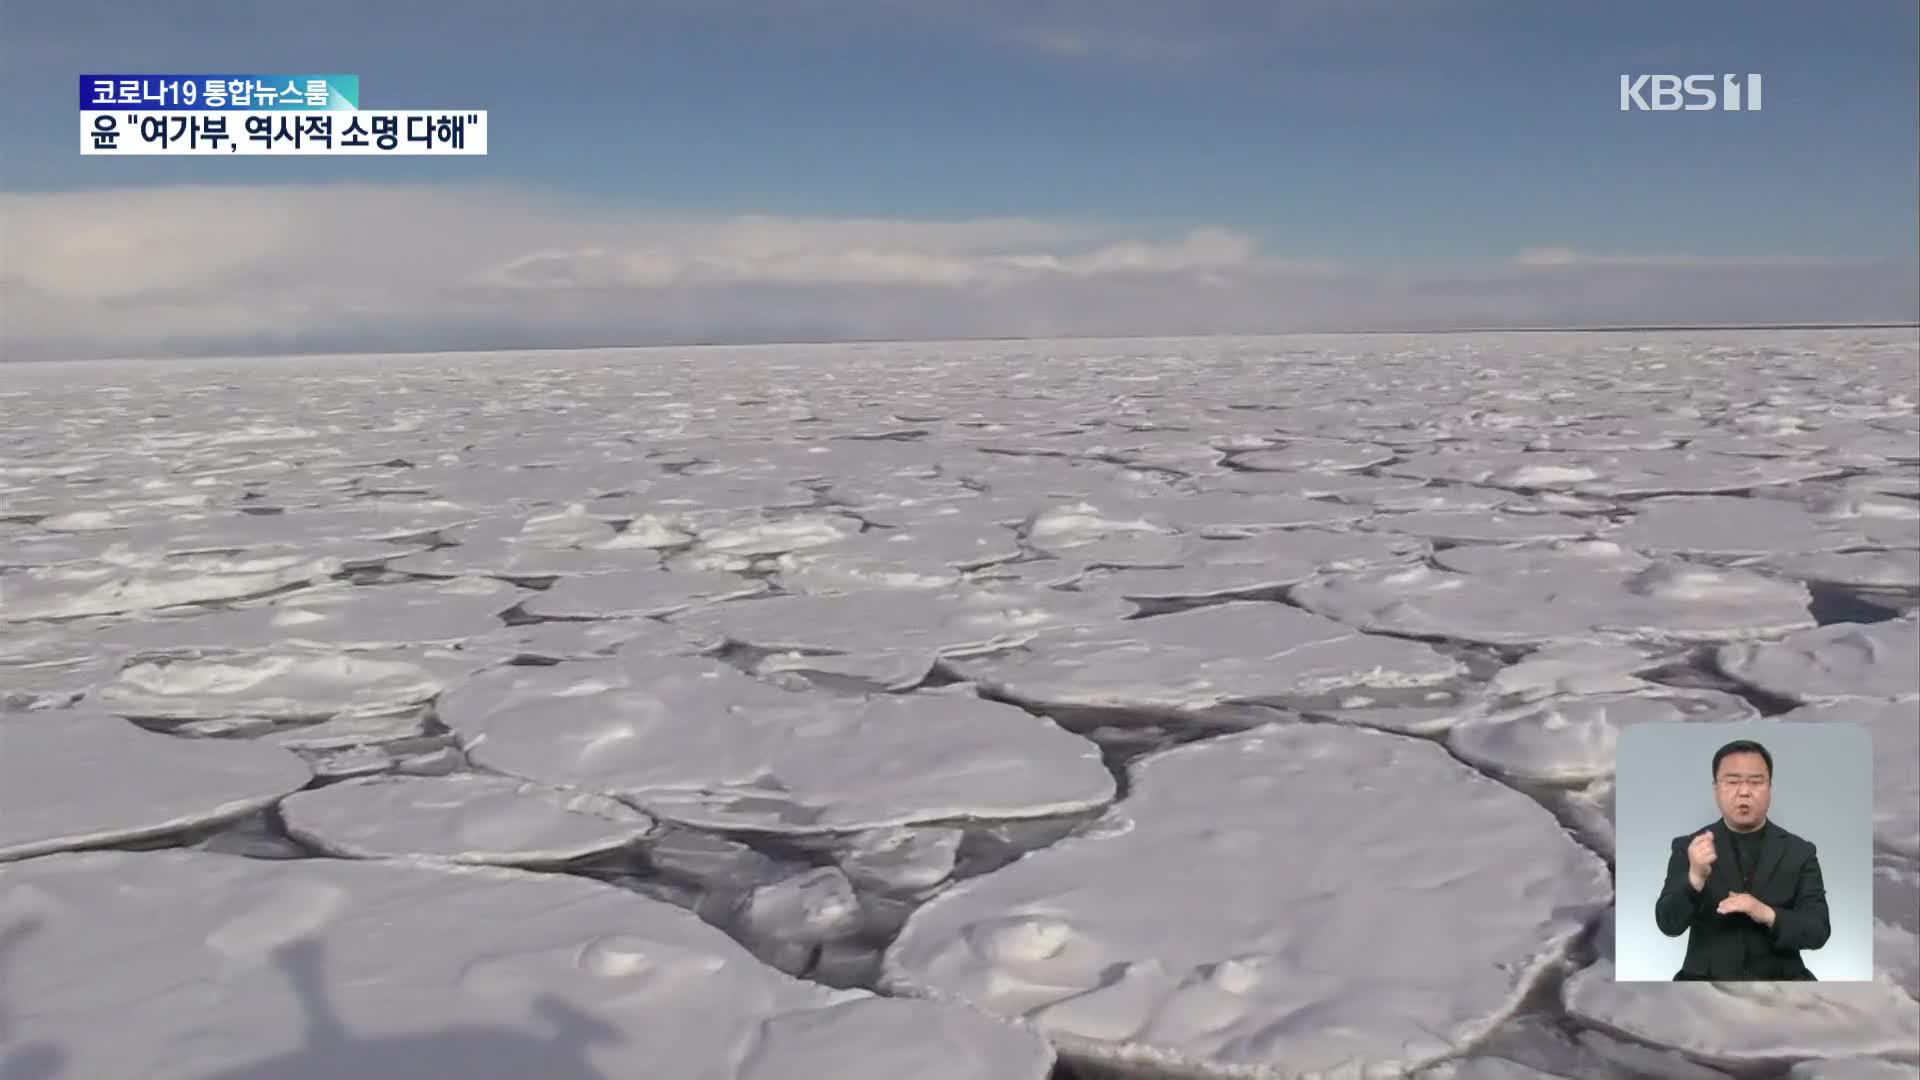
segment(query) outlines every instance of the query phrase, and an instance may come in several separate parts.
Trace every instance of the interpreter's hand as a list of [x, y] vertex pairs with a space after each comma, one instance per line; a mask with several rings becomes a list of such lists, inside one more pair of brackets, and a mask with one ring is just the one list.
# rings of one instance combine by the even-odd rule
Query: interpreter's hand
[[1744, 893], [1731, 893], [1717, 906], [1717, 912], [1723, 915], [1737, 913], [1744, 914], [1763, 925], [1772, 926], [1775, 914], [1773, 909], [1750, 894]]
[[1703, 888], [1709, 876], [1713, 865], [1717, 858], [1712, 831], [1708, 830], [1696, 835], [1689, 844], [1687, 850], [1689, 883], [1696, 892]]

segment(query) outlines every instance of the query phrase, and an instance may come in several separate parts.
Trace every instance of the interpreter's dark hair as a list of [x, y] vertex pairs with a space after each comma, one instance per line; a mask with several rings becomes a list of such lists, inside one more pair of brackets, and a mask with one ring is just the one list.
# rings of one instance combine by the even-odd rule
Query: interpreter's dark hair
[[1719, 763], [1727, 756], [1738, 753], [1755, 753], [1762, 757], [1766, 764], [1769, 781], [1773, 774], [1773, 760], [1768, 750], [1758, 742], [1742, 739], [1727, 743], [1714, 754], [1712, 765], [1712, 776], [1717, 779]]

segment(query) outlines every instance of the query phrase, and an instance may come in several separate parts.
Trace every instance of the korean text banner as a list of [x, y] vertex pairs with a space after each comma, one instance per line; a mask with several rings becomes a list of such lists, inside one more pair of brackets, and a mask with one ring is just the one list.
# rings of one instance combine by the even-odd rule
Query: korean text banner
[[483, 110], [360, 110], [298, 114], [276, 111], [226, 112], [145, 110], [132, 112], [87, 111], [80, 113], [82, 155], [180, 155], [237, 154], [415, 156], [423, 155], [487, 155], [487, 113]]
[[82, 112], [103, 110], [288, 111], [352, 110], [358, 108], [358, 75], [266, 74], [84, 74], [79, 76], [79, 107]]

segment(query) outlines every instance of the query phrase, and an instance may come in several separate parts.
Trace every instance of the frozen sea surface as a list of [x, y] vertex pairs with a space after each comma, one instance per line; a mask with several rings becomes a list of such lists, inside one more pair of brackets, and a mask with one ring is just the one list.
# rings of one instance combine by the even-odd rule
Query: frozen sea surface
[[[1217, 1077], [1467, 1080], [1817, 1080], [1920, 1076], [1920, 341], [1911, 330], [1237, 338], [681, 349], [9, 365], [0, 399], [0, 1076], [36, 1080], [287, 1080], [354, 1075], [709, 1080], [1094, 1080]], [[1875, 983], [1775, 992], [1612, 983], [1613, 745], [1627, 724], [1759, 717], [1867, 724], [1875, 743]]]

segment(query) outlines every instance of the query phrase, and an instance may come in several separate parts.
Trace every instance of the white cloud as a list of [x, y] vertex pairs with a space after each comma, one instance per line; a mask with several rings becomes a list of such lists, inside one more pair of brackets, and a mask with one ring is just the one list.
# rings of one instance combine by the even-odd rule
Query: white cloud
[[1248, 235], [1211, 225], [1160, 236], [1117, 226], [1018, 219], [919, 221], [663, 215], [563, 204], [503, 190], [443, 187], [263, 186], [161, 188], [0, 197], [0, 359], [221, 352], [433, 349], [899, 337], [1038, 336], [1616, 323], [1912, 320], [1920, 303], [1913, 265], [1857, 260], [1592, 255], [1558, 247], [1530, 250], [1502, 263], [1367, 268], [1263, 253]]

